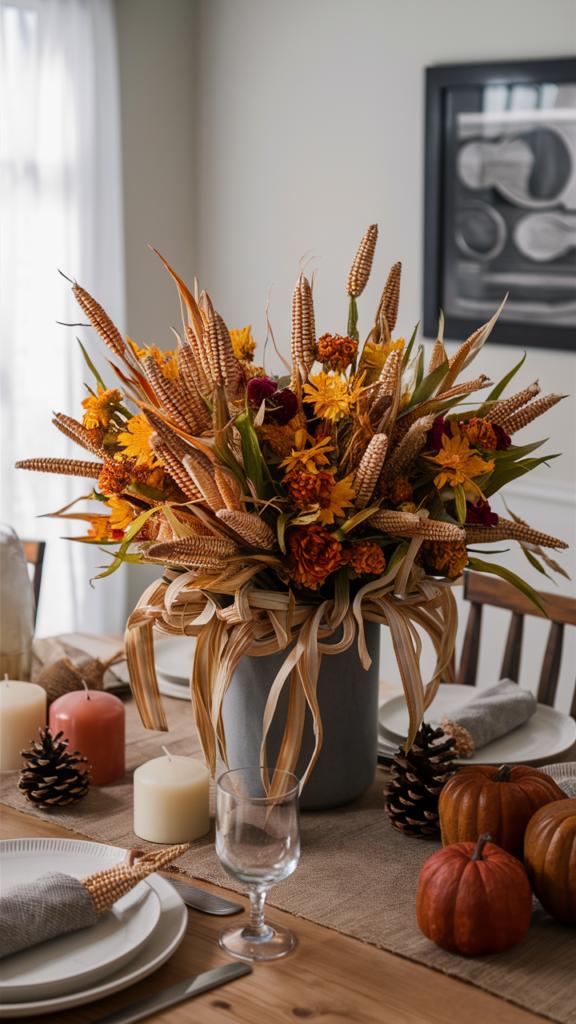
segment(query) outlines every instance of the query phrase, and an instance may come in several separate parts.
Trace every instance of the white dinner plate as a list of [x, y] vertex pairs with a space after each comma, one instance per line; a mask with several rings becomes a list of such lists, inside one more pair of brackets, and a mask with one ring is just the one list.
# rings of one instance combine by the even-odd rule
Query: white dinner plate
[[174, 683], [189, 683], [191, 677], [196, 641], [195, 637], [181, 637], [158, 638], [154, 640], [155, 665], [157, 673], [163, 676], [165, 680]]
[[[47, 999], [10, 1003], [3, 997], [0, 1007], [0, 1018], [35, 1016], [93, 1002], [136, 983], [160, 967], [174, 952], [184, 937], [188, 920], [188, 913], [184, 903], [169, 882], [155, 873], [146, 880], [146, 884], [155, 894], [159, 907], [159, 920], [151, 934], [133, 958], [97, 984], [90, 983], [79, 991], [62, 993]], [[125, 851], [115, 847], [82, 841], [41, 839], [22, 839], [0, 842], [0, 868], [16, 857], [22, 862], [22, 870], [31, 869], [25, 877], [34, 878], [46, 872], [57, 858], [59, 870], [81, 877], [115, 864], [123, 858]]]
[[[535, 714], [523, 725], [479, 749], [471, 758], [457, 759], [453, 762], [460, 765], [473, 764], [499, 765], [504, 764], [526, 764], [536, 766], [564, 760], [576, 742], [576, 720], [546, 705], [538, 704]], [[384, 702], [379, 709], [379, 742], [385, 755], [384, 747], [388, 747], [394, 754], [407, 735], [409, 717], [404, 695], [399, 695]], [[470, 687], [447, 684], [440, 684], [437, 694], [425, 715], [425, 720], [432, 724], [439, 722], [445, 714], [470, 701], [474, 697]]]
[[178, 682], [174, 682], [157, 672], [158, 687], [161, 694], [168, 696], [190, 701], [191, 699], [190, 684], [189, 680]]

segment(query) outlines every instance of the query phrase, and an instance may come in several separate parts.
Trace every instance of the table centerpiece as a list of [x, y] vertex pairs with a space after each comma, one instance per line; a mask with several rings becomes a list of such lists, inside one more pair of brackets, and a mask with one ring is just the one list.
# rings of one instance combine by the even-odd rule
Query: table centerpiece
[[[72, 289], [85, 316], [114, 355], [109, 362], [122, 388], [108, 388], [85, 352], [96, 383], [88, 387], [82, 422], [58, 412], [52, 422], [99, 461], [35, 458], [17, 464], [22, 468], [82, 476], [98, 482], [88, 496], [102, 511], [71, 512], [69, 506], [53, 515], [88, 521], [85, 543], [118, 546], [105, 577], [125, 562], [163, 565], [164, 576], [145, 590], [127, 624], [126, 647], [133, 693], [145, 728], [167, 730], [154, 667], [153, 626], [163, 634], [197, 636], [191, 686], [194, 713], [207, 764], [214, 773], [218, 754], [229, 764], [231, 740], [236, 742], [234, 759], [249, 756], [239, 737], [250, 725], [258, 763], [267, 765], [281, 698], [284, 712], [275, 746], [274, 766], [282, 771], [298, 772], [305, 787], [320, 755], [327, 713], [340, 718], [340, 745], [347, 776], [368, 743], [370, 777], [339, 792], [322, 792], [313, 806], [342, 803], [368, 788], [375, 765], [379, 626], [389, 627], [411, 719], [405, 749], [409, 749], [441, 679], [453, 680], [457, 613], [453, 590], [465, 567], [506, 577], [538, 604], [539, 598], [528, 584], [499, 565], [483, 560], [471, 545], [517, 539], [533, 566], [563, 571], [543, 550], [567, 545], [533, 529], [514, 515], [497, 517], [488, 501], [504, 485], [554, 456], [533, 456], [543, 442], [515, 445], [513, 435], [564, 397], [554, 394], [538, 399], [538, 383], [504, 399], [502, 393], [524, 362], [525, 356], [495, 387], [486, 375], [466, 372], [485, 344], [503, 306], [448, 359], [443, 342], [443, 319], [426, 369], [424, 345], [394, 335], [399, 305], [401, 263], [391, 268], [366, 342], [359, 346], [358, 302], [371, 272], [378, 231], [372, 224], [363, 238], [348, 276], [349, 317], [346, 336], [316, 332], [312, 280], [301, 269], [293, 295], [290, 364], [279, 354], [287, 374], [278, 378], [255, 364], [251, 328], [229, 331], [206, 291], [193, 293], [160, 256], [179, 289], [183, 326], [174, 351], [143, 348], [122, 337], [100, 305], [76, 282]], [[424, 687], [419, 666], [420, 628], [430, 636], [437, 660], [431, 680]], [[226, 696], [247, 666], [245, 692], [226, 716]], [[355, 693], [352, 712], [342, 694], [365, 675], [366, 710]], [[302, 749], [307, 713], [312, 728]], [[254, 687], [259, 679], [262, 691], [254, 704]], [[319, 678], [327, 680], [321, 702]]]

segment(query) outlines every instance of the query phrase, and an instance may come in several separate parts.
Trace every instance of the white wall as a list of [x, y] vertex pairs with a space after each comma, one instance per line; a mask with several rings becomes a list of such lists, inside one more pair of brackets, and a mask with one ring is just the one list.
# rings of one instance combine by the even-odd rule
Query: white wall
[[[313, 249], [318, 270], [315, 292], [317, 331], [345, 331], [347, 312], [345, 282], [350, 262], [367, 224], [379, 222], [380, 235], [372, 280], [360, 300], [360, 329], [367, 334], [389, 265], [400, 258], [404, 276], [398, 330], [408, 335], [421, 315], [422, 278], [424, 123], [424, 69], [433, 64], [566, 56], [573, 52], [575, 19], [573, 0], [486, 0], [480, 5], [464, 0], [354, 0], [205, 0], [201, 5], [199, 181], [197, 274], [231, 328], [253, 323], [254, 338], [261, 344], [266, 334], [265, 309], [269, 285], [274, 284], [269, 312], [278, 344], [288, 350], [291, 294], [303, 253]], [[509, 492], [511, 507], [535, 526], [575, 542], [576, 355], [532, 349], [515, 383], [520, 388], [539, 376], [544, 394], [553, 391], [572, 395], [522, 434], [526, 441], [551, 435], [546, 451], [565, 453]], [[507, 617], [497, 613], [486, 622], [491, 641], [481, 667], [481, 681], [489, 682], [498, 671]], [[489, 343], [477, 369], [498, 379], [520, 359], [520, 350]], [[536, 586], [555, 589], [516, 552], [498, 557]], [[561, 700], [566, 705], [575, 656], [567, 648]], [[398, 678], [390, 648], [387, 644], [381, 669], [385, 678]], [[532, 679], [536, 629], [531, 632], [524, 663]], [[573, 553], [558, 558], [574, 577]], [[277, 358], [268, 352], [267, 367], [279, 369]], [[561, 579], [560, 592], [573, 593], [573, 585]]]

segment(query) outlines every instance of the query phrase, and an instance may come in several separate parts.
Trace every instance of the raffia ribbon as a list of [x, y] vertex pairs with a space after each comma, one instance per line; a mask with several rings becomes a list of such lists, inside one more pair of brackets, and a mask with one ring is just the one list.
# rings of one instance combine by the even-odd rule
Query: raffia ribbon
[[[424, 578], [417, 584], [416, 593], [399, 597], [395, 578], [404, 576], [401, 559], [387, 575], [364, 586], [351, 603], [333, 600], [312, 604], [297, 602], [290, 591], [282, 593], [256, 589], [250, 579], [233, 592], [234, 601], [224, 607], [221, 595], [204, 590], [196, 572], [177, 573], [166, 569], [164, 577], [150, 586], [143, 594], [128, 621], [125, 641], [132, 691], [145, 728], [168, 731], [154, 666], [153, 627], [165, 636], [197, 636], [191, 683], [191, 695], [196, 723], [207, 764], [214, 775], [218, 750], [226, 764], [226, 744], [221, 711], [226, 692], [242, 656], [262, 657], [285, 650], [294, 643], [272, 684], [264, 713], [261, 763], [266, 766], [266, 738], [283, 687], [289, 679], [290, 692], [287, 719], [276, 769], [294, 771], [300, 750], [306, 705], [311, 708], [316, 746], [300, 785], [306, 783], [322, 745], [322, 726], [316, 691], [322, 655], [337, 655], [351, 647], [358, 630], [359, 659], [366, 670], [371, 663], [364, 636], [364, 618], [390, 628], [410, 717], [406, 749], [411, 746], [423, 716], [442, 679], [453, 682], [453, 655], [457, 626], [456, 604], [451, 589], [455, 581]], [[424, 688], [419, 665], [421, 642], [417, 627], [424, 629], [433, 643], [437, 661], [432, 679]], [[336, 645], [323, 643], [342, 625], [343, 637]]]

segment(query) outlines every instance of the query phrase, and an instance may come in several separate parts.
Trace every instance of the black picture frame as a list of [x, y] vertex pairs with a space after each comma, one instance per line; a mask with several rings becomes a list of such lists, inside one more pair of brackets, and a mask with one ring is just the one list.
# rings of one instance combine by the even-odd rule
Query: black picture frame
[[[572, 96], [566, 87], [576, 86], [576, 58], [442, 66], [426, 69], [424, 285], [424, 335], [435, 339], [440, 308], [445, 316], [445, 338], [463, 341], [495, 312], [507, 291], [516, 297], [507, 303], [490, 340], [502, 344], [576, 351], [576, 247], [550, 260], [549, 251], [537, 235], [553, 221], [576, 225], [576, 209], [565, 204], [576, 190], [576, 140], [572, 149], [571, 113], [542, 111], [536, 128], [528, 115], [486, 113], [486, 97], [502, 102], [505, 92], [484, 91], [486, 86], [512, 89], [526, 86], [540, 89], [538, 103], [548, 104], [554, 84], [563, 88], [561, 96]], [[492, 166], [522, 170], [522, 151], [546, 134], [548, 166], [556, 169], [556, 180], [541, 199], [525, 192], [508, 202], [502, 183], [493, 188], [485, 165], [492, 159]], [[459, 225], [467, 224], [474, 244], [486, 246], [479, 259], [465, 248], [469, 245]], [[564, 184], [558, 194], [564, 197], [555, 211], [552, 192], [562, 172]], [[499, 151], [500, 166], [496, 156], [484, 156], [489, 147], [509, 147]], [[556, 143], [566, 149], [555, 162], [552, 154]], [[555, 143], [553, 138], [560, 130], [571, 137]], [[526, 127], [519, 131], [516, 116], [527, 117]], [[538, 211], [548, 209], [547, 220], [537, 221]], [[533, 209], [522, 212], [523, 196]], [[501, 119], [509, 118], [499, 138]], [[566, 125], [555, 126], [562, 113]], [[531, 189], [534, 178], [524, 178]], [[552, 128], [545, 118], [546, 112], [552, 119]], [[510, 146], [516, 147], [510, 161]]]

